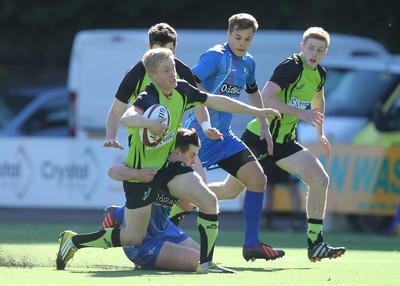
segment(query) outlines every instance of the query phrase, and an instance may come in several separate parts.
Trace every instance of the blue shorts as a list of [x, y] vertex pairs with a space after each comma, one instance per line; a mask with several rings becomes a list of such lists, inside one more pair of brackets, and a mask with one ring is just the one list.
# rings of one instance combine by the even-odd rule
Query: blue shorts
[[221, 161], [246, 149], [248, 149], [246, 145], [242, 142], [243, 141], [231, 132], [230, 131], [229, 135], [224, 137], [224, 140], [216, 140], [206, 139], [202, 141], [202, 145], [199, 151], [199, 157], [204, 168], [205, 167], [209, 167], [213, 165], [217, 164]]
[[163, 245], [167, 241], [178, 244], [184, 241], [190, 237], [187, 234], [181, 230], [171, 222], [170, 222], [164, 232], [160, 233], [155, 236], [151, 237], [146, 236], [141, 245], [137, 247], [132, 246], [128, 246], [122, 247], [126, 255], [134, 264], [139, 266], [145, 269], [154, 269], [156, 261]]

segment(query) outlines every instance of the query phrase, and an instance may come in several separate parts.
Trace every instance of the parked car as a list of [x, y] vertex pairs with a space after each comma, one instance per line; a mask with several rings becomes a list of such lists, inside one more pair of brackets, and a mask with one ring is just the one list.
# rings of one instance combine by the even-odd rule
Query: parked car
[[71, 114], [71, 106], [68, 93], [66, 87], [45, 87], [36, 87], [12, 88], [5, 91], [0, 95], [0, 136], [51, 136], [64, 137], [72, 135], [70, 130]]

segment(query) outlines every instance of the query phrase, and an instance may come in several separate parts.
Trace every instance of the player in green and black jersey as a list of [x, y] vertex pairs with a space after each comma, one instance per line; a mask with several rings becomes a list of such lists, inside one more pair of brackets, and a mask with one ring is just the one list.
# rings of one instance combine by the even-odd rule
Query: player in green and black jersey
[[[124, 149], [117, 140], [117, 131], [119, 127], [121, 117], [129, 104], [132, 104], [141, 91], [143, 91], [147, 85], [151, 83], [151, 79], [146, 72], [142, 61], [140, 61], [128, 70], [121, 82], [118, 88], [113, 102], [107, 115], [106, 124], [106, 141], [103, 147], [113, 147], [121, 149]], [[150, 28], [148, 32], [149, 40], [148, 47], [149, 49], [162, 47], [170, 49], [175, 54], [177, 43], [177, 34], [174, 28], [166, 23], [158, 23]], [[180, 60], [174, 57], [177, 75], [178, 78], [186, 80], [191, 85], [196, 86], [196, 81], [190, 68]], [[207, 121], [209, 116], [205, 108], [196, 113], [196, 116], [200, 116], [199, 121]], [[208, 135], [214, 136], [213, 138], [219, 138], [215, 135], [216, 130], [211, 127]]]
[[345, 251], [345, 247], [331, 247], [323, 241], [322, 226], [325, 213], [329, 176], [316, 156], [296, 141], [296, 126], [298, 121], [302, 120], [309, 123], [315, 127], [318, 139], [328, 158], [332, 157], [330, 145], [323, 131], [323, 127], [325, 103], [323, 86], [325, 81], [326, 71], [319, 63], [326, 54], [330, 39], [326, 31], [318, 27], [313, 27], [304, 32], [303, 41], [300, 45], [301, 52], [290, 57], [280, 64], [275, 70], [272, 76], [263, 89], [262, 94], [264, 105], [278, 109], [282, 114], [282, 120], [270, 120], [270, 130], [274, 144], [273, 153], [268, 151], [267, 143], [259, 139], [258, 128], [258, 123], [255, 119], [249, 123], [246, 130], [242, 136], [242, 139], [259, 159], [261, 164], [268, 160], [300, 178], [308, 187], [308, 192], [306, 210], [308, 222], [308, 258], [313, 262], [326, 258], [335, 258], [342, 255]]
[[[234, 271], [217, 265], [212, 262], [215, 242], [218, 231], [218, 202], [216, 197], [206, 185], [198, 174], [194, 173], [192, 168], [181, 162], [168, 162], [167, 158], [175, 147], [175, 137], [184, 111], [197, 105], [203, 105], [218, 110], [234, 113], [246, 113], [265, 118], [271, 116], [280, 116], [279, 112], [271, 108], [260, 109], [223, 96], [205, 93], [192, 86], [185, 81], [176, 79], [175, 64], [171, 50], [164, 48], [157, 48], [146, 51], [142, 61], [153, 83], [147, 86], [145, 91], [139, 95], [132, 107], [128, 108], [122, 117], [121, 122], [128, 128], [130, 136], [130, 146], [128, 155], [125, 162], [128, 167], [139, 168], [149, 167], [158, 171], [151, 183], [130, 182], [124, 181], [124, 188], [126, 199], [125, 217], [126, 227], [121, 229], [109, 228], [96, 232], [85, 234], [77, 234], [71, 231], [66, 231], [61, 234], [60, 246], [57, 258], [57, 269], [64, 269], [67, 263], [78, 249], [85, 247], [98, 247], [103, 248], [134, 245], [140, 245], [146, 233], [151, 213], [151, 205], [157, 197], [157, 192], [161, 189], [180, 199], [184, 199], [193, 203], [199, 208], [198, 221], [198, 227], [200, 234], [200, 257], [199, 272], [214, 273], [233, 273]], [[149, 119], [142, 116], [144, 111], [155, 103], [164, 104], [170, 111], [171, 116], [169, 129], [161, 124], [162, 119]], [[145, 146], [139, 137], [137, 128], [148, 128], [153, 135], [163, 138], [162, 142], [154, 147]]]

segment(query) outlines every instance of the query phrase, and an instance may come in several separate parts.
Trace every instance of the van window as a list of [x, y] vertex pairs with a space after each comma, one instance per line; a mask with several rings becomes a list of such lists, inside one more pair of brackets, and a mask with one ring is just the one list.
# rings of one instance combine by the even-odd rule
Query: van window
[[327, 68], [327, 78], [325, 87], [326, 111], [326, 115], [337, 116], [365, 117], [370, 115], [378, 100], [386, 97], [400, 81], [400, 75], [386, 72], [362, 70], [331, 69]]
[[47, 134], [68, 135], [69, 113], [69, 108], [68, 97], [59, 97], [47, 102], [36, 111], [26, 122], [22, 128], [21, 133], [24, 135], [34, 135]]
[[18, 113], [34, 99], [33, 97], [25, 96], [21, 96], [18, 94], [10, 93], [6, 93], [1, 95], [0, 100], [0, 129], [4, 128]]

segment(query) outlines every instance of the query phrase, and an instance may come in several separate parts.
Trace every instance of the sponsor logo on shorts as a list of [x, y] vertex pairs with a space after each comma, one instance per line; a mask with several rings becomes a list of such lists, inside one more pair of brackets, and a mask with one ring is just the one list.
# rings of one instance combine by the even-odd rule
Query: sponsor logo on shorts
[[173, 198], [168, 196], [161, 193], [159, 193], [157, 194], [157, 198], [154, 202], [154, 204], [165, 207], [170, 207], [178, 202], [178, 199]]
[[147, 200], [152, 190], [152, 189], [150, 186], [146, 192], [144, 192], [142, 200], [144, 201]]
[[259, 155], [257, 158], [258, 162], [259, 161], [265, 158], [266, 156], [267, 158], [267, 154], [266, 153]]

